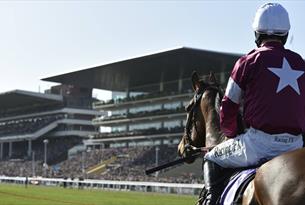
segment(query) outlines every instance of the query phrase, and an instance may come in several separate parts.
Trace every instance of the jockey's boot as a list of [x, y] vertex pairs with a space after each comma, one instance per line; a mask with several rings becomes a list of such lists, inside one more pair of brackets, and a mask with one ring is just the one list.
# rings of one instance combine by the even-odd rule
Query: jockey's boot
[[207, 192], [206, 197], [203, 203], [203, 205], [216, 205], [217, 202], [224, 188], [224, 182], [226, 178], [224, 175], [224, 168], [211, 161], [205, 159], [203, 167], [204, 182]]

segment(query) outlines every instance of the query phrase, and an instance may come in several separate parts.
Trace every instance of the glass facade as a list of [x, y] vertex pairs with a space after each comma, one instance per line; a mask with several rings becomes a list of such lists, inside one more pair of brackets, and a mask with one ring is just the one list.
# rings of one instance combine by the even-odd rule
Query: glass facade
[[161, 124], [163, 123], [160, 122], [151, 122], [153, 123], [149, 123], [133, 124], [129, 125], [129, 129], [130, 131], [135, 130], [142, 130], [152, 128], [160, 129], [161, 128]]
[[129, 113], [133, 113], [134, 114], [141, 112], [148, 112], [157, 110], [161, 110], [162, 109], [162, 105], [161, 104], [158, 104], [154, 105], [142, 106], [131, 108], [129, 109]]
[[180, 107], [181, 107], [181, 102], [177, 101], [175, 102], [165, 103], [163, 107], [165, 108], [163, 109], [176, 109]]
[[164, 128], [172, 128], [181, 126], [181, 120], [172, 120], [170, 121], [165, 121], [164, 124]]
[[[184, 108], [189, 102], [193, 96], [193, 93], [187, 92], [170, 92], [164, 91], [162, 92], [134, 95], [130, 93], [127, 97], [119, 100], [113, 98], [113, 104], [106, 104], [104, 110], [101, 106], [101, 109], [105, 111], [110, 110], [108, 116], [100, 120], [101, 124], [108, 124], [104, 126], [101, 125], [100, 130], [101, 134], [99, 139], [109, 139], [108, 146], [112, 147], [139, 146], [153, 146], [163, 144], [178, 144], [183, 133], [186, 115]], [[133, 136], [137, 137], [141, 136], [141, 139], [136, 138], [133, 141]], [[115, 142], [110, 139], [115, 136]], [[147, 139], [143, 139], [142, 136], [147, 136]], [[106, 133], [103, 136], [102, 133]], [[120, 136], [122, 140], [120, 141]]]

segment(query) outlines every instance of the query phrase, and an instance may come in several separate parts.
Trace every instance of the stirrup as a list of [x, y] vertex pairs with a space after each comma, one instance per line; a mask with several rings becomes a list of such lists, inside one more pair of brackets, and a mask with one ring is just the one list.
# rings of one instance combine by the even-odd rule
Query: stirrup
[[207, 193], [206, 197], [205, 198], [202, 203], [202, 205], [218, 205], [219, 200], [219, 196], [213, 196], [216, 198], [212, 201], [214, 201], [214, 203], [211, 202], [212, 200], [211, 194], [212, 195], [211, 193]]
[[198, 199], [195, 204], [196, 205], [203, 205], [204, 202], [207, 194], [207, 190], [204, 185], [200, 192]]

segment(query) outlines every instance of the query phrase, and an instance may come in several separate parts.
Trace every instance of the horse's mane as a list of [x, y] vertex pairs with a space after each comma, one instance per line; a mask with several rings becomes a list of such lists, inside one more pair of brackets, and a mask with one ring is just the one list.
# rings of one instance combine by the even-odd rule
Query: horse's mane
[[[221, 142], [225, 140], [227, 138], [226, 137], [220, 128], [220, 112], [221, 102], [224, 96], [224, 90], [219, 84], [213, 83], [208, 83], [201, 81], [202, 85], [206, 88], [204, 89], [213, 90], [216, 92], [215, 95], [215, 99], [208, 99], [211, 101], [207, 103], [210, 104], [215, 103], [211, 106], [213, 106], [216, 112], [213, 112], [212, 115], [212, 119], [211, 123], [215, 132], [214, 134], [218, 136], [218, 141]], [[236, 118], [238, 125], [238, 134], [240, 134], [244, 132], [244, 125], [241, 110], [238, 114], [237, 119]], [[215, 100], [214, 102], [212, 101]]]
[[[212, 112], [212, 120], [211, 125], [213, 126], [213, 130], [216, 132], [213, 134], [218, 136], [218, 140], [216, 141], [220, 142], [224, 141], [226, 138], [226, 137], [223, 133], [220, 128], [220, 112], [221, 102], [224, 95], [223, 92], [222, 88], [218, 85], [213, 84], [209, 84], [209, 86], [211, 89], [216, 91], [215, 100], [214, 102], [209, 102], [210, 104], [213, 103], [213, 106], [215, 110], [215, 112]], [[211, 101], [214, 99], [210, 99]]]

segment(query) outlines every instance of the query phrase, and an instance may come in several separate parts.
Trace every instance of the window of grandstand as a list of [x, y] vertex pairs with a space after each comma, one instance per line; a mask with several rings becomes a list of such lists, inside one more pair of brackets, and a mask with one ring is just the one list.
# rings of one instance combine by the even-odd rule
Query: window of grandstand
[[173, 120], [171, 121], [165, 121], [164, 123], [164, 127], [169, 128], [179, 127], [181, 125], [181, 121], [179, 120]]
[[115, 102], [116, 101], [126, 98], [126, 92], [112, 92], [112, 98]]
[[164, 139], [163, 142], [164, 145], [172, 145], [172, 144], [176, 145], [178, 143], [174, 143], [174, 140], [170, 140]]
[[93, 89], [92, 94], [93, 98], [99, 99], [103, 99], [106, 100], [104, 99], [108, 100], [111, 99], [112, 93], [110, 91], [98, 89]]
[[113, 130], [112, 129], [111, 127], [100, 126], [99, 128], [99, 132], [102, 133], [109, 133]]
[[130, 98], [135, 97], [139, 97], [140, 96], [147, 95], [145, 93], [141, 92], [130, 92], [129, 95]]
[[150, 140], [145, 140], [147, 141], [142, 141], [132, 142], [128, 143], [128, 146], [131, 147], [140, 147], [149, 146], [160, 145], [161, 143], [161, 141], [159, 140], [152, 141]]
[[121, 132], [126, 131], [126, 126], [116, 126], [112, 127], [112, 132]]
[[182, 123], [183, 123], [183, 128], [186, 124], [186, 119], [184, 119]]
[[181, 102], [174, 102], [170, 103], [165, 103], [163, 107], [165, 108], [163, 109], [175, 109], [181, 107]]
[[110, 148], [115, 148], [122, 147], [126, 147], [127, 143], [126, 142], [122, 143], [117, 143], [119, 142], [110, 144]]
[[[191, 88], [187, 89], [180, 92], [174, 91], [167, 91], [165, 90], [161, 92], [159, 91], [157, 91], [145, 94], [141, 94], [136, 96], [131, 96], [123, 98], [116, 98], [101, 102], [97, 102], [94, 104], [100, 105], [118, 103], [122, 103], [131, 101], [144, 100], [142, 99], [157, 98], [167, 96], [172, 96], [177, 95], [183, 93], [191, 93], [193, 92]], [[189, 83], [190, 85], [190, 82]]]
[[162, 109], [162, 105], [160, 104], [155, 104], [157, 105], [142, 106], [140, 107], [130, 108], [129, 112], [134, 114], [136, 113], [143, 112], [147, 112], [151, 111], [160, 110]]
[[125, 109], [117, 109], [119, 110], [115, 110], [108, 113], [108, 117], [113, 116], [126, 116], [127, 114], [127, 110]]
[[190, 101], [185, 101], [182, 103], [184, 108], [186, 106], [189, 105]]
[[161, 122], [155, 122], [153, 123], [146, 123], [136, 124], [130, 125], [129, 130], [140, 130], [145, 129], [154, 128], [158, 129], [161, 128]]
[[178, 144], [180, 141], [180, 139], [174, 139], [172, 144]]

